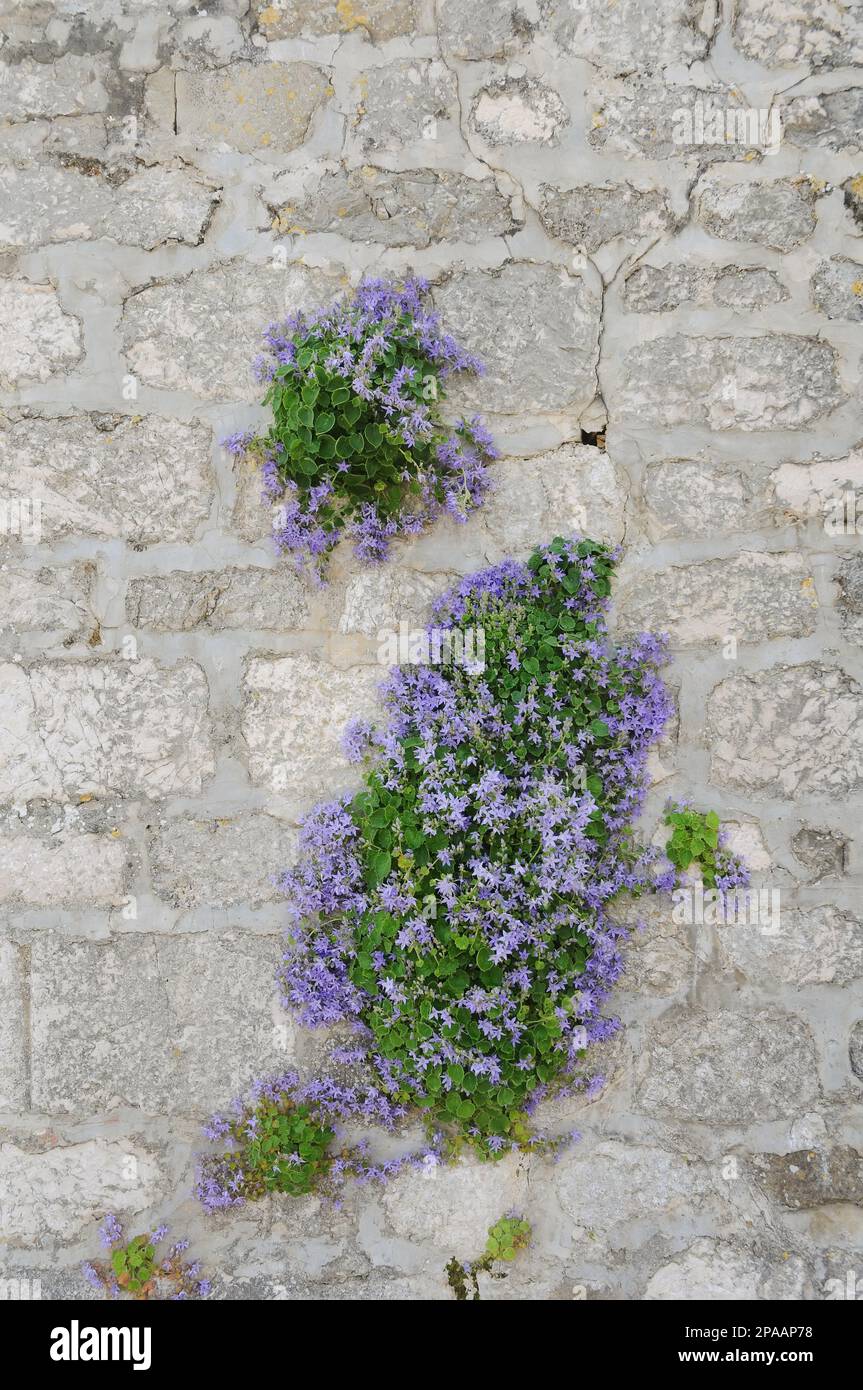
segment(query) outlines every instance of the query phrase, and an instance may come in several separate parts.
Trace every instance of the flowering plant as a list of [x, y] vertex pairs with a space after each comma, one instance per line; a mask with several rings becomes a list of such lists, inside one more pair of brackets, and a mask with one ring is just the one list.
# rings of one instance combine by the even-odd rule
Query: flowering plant
[[[259, 1083], [229, 1118], [215, 1117], [205, 1132], [226, 1148], [204, 1159], [198, 1194], [210, 1211], [271, 1191], [333, 1190], [347, 1176], [387, 1178], [407, 1163], [432, 1164], [469, 1144], [489, 1159], [517, 1147], [553, 1152], [570, 1138], [550, 1138], [532, 1129], [531, 1116], [543, 1097], [602, 1086], [584, 1065], [591, 1046], [615, 1032], [616, 1024], [601, 1008], [622, 969], [620, 943], [627, 933], [607, 911], [616, 895], [675, 888], [683, 858], [675, 844], [672, 861], [637, 844], [631, 827], [647, 786], [646, 760], [672, 709], [659, 672], [666, 658], [662, 641], [646, 634], [614, 646], [604, 620], [616, 555], [607, 546], [585, 539], [557, 539], [522, 564], [508, 561], [465, 579], [435, 606], [434, 631], [482, 630], [484, 662], [394, 667], [382, 689], [389, 719], [382, 727], [354, 723], [345, 734], [349, 755], [366, 766], [364, 790], [317, 806], [301, 827], [302, 859], [281, 881], [290, 909], [289, 943], [279, 973], [283, 1003], [310, 1027], [352, 1024], [357, 1042], [338, 1059], [355, 1068], [363, 1083], [343, 1085], [330, 1078], [300, 1084], [294, 1074]], [[392, 1128], [412, 1110], [425, 1113], [432, 1141], [427, 1152], [371, 1166], [357, 1149], [332, 1150], [336, 1121], [373, 1120]], [[719, 843], [713, 816], [700, 819], [693, 847], [704, 864]], [[729, 851], [721, 862], [723, 884], [744, 872]]]
[[394, 668], [384, 688], [390, 718], [386, 728], [353, 727], [348, 740], [351, 754], [367, 760], [366, 788], [357, 796], [325, 804], [309, 815], [302, 832], [306, 858], [282, 880], [292, 913], [292, 944], [281, 970], [283, 1001], [311, 1027], [351, 1018], [366, 1044], [381, 1089], [395, 1104], [423, 1108], [489, 1156], [530, 1140], [527, 1116], [553, 1085], [588, 1086], [580, 1068], [589, 1044], [608, 1036], [616, 1025], [600, 1015], [601, 1005], [621, 969], [620, 928], [605, 915], [608, 903], [625, 888], [638, 894], [650, 885], [654, 854], [635, 845], [630, 823], [643, 798], [647, 749], [659, 737], [671, 706], [657, 671], [664, 658], [662, 644], [646, 635], [614, 649], [602, 620], [615, 557], [600, 543], [559, 539], [534, 553], [527, 565], [506, 562], [465, 580], [436, 606], [436, 625], [481, 627], [485, 636], [485, 669]]
[[440, 329], [438, 316], [422, 307], [427, 281], [412, 278], [400, 289], [383, 280], [363, 280], [353, 297], [310, 314], [297, 313], [282, 324], [272, 325], [265, 336], [268, 352], [257, 364], [258, 374], [269, 383], [264, 403], [273, 409], [273, 423], [265, 437], [239, 434], [224, 442], [235, 453], [252, 452], [262, 459], [265, 497], [281, 503], [275, 535], [279, 548], [320, 571], [330, 550], [343, 535], [351, 538], [360, 559], [373, 562], [385, 559], [392, 536], [416, 533], [442, 510], [461, 522], [481, 502], [488, 487], [486, 461], [496, 456], [491, 438], [478, 415], [447, 425], [439, 413], [446, 379], [456, 371], [482, 371], [480, 362]]
[[516, 1212], [512, 1212], [501, 1218], [489, 1229], [485, 1251], [481, 1257], [466, 1263], [454, 1258], [450, 1260], [445, 1269], [449, 1285], [458, 1301], [466, 1301], [469, 1297], [474, 1301], [479, 1301], [480, 1295], [478, 1276], [480, 1272], [491, 1273], [496, 1261], [512, 1262], [520, 1251], [530, 1245], [532, 1234], [531, 1224]]
[[163, 1296], [176, 1300], [207, 1296], [211, 1287], [209, 1280], [200, 1278], [201, 1267], [198, 1262], [188, 1263], [182, 1258], [189, 1245], [188, 1239], [176, 1242], [164, 1257], [159, 1257], [155, 1249], [167, 1236], [169, 1227], [162, 1225], [149, 1234], [139, 1234], [127, 1241], [121, 1224], [114, 1214], [108, 1213], [99, 1232], [102, 1246], [109, 1254], [109, 1265], [87, 1261], [82, 1268], [85, 1277], [93, 1287], [114, 1298], [126, 1294], [140, 1300]]

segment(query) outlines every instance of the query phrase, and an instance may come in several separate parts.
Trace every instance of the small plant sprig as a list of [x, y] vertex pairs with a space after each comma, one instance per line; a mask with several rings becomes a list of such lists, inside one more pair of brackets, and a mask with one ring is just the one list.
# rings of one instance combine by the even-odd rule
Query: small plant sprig
[[[476, 1301], [480, 1299], [478, 1272], [492, 1272], [496, 1261], [512, 1262], [519, 1252], [530, 1244], [532, 1233], [531, 1225], [521, 1216], [512, 1212], [497, 1221], [489, 1230], [485, 1253], [479, 1258], [466, 1264], [454, 1258], [445, 1266], [448, 1281], [458, 1301]], [[474, 1291], [470, 1294], [469, 1287]]]
[[273, 423], [266, 435], [238, 434], [224, 441], [231, 452], [256, 456], [262, 464], [265, 498], [280, 505], [274, 534], [278, 547], [322, 575], [331, 549], [344, 535], [352, 539], [358, 557], [370, 563], [385, 559], [392, 537], [416, 533], [443, 511], [461, 522], [481, 503], [489, 484], [485, 463], [497, 454], [480, 416], [445, 424], [440, 411], [447, 378], [455, 372], [481, 372], [481, 363], [440, 329], [438, 317], [422, 305], [429, 282], [411, 278], [400, 288], [383, 280], [365, 279], [352, 297], [311, 314], [297, 313], [265, 334], [268, 353], [257, 361], [258, 375], [270, 383], [263, 403], [273, 410]]
[[714, 810], [704, 813], [695, 810], [683, 803], [671, 803], [666, 810], [663, 822], [673, 830], [665, 849], [665, 854], [679, 873], [683, 873], [693, 864], [697, 865], [706, 886], [725, 892], [737, 887], [746, 887], [750, 881], [748, 873], [740, 858], [725, 846], [718, 816]]
[[164, 1224], [149, 1234], [138, 1234], [127, 1241], [121, 1224], [115, 1215], [108, 1213], [99, 1232], [103, 1248], [109, 1252], [108, 1262], [86, 1262], [81, 1268], [90, 1285], [111, 1298], [127, 1296], [140, 1300], [155, 1299], [181, 1300], [206, 1297], [210, 1291], [210, 1280], [200, 1278], [200, 1263], [187, 1263], [182, 1257], [189, 1244], [187, 1240], [177, 1241], [162, 1258], [155, 1249], [167, 1238], [168, 1229]]

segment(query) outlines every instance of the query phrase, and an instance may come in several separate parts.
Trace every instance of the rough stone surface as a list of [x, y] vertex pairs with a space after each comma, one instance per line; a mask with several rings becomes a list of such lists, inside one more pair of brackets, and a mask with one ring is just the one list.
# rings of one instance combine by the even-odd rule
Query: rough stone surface
[[94, 569], [92, 565], [83, 564], [63, 569], [42, 568], [36, 569], [0, 565], [0, 640], [4, 634], [31, 631], [56, 633], [60, 638], [75, 638], [91, 627], [93, 622], [89, 605]]
[[863, 264], [844, 258], [834, 257], [829, 261], [823, 262], [812, 277], [811, 290], [814, 303], [827, 318], [860, 322], [863, 318]]
[[749, 513], [749, 491], [745, 475], [736, 469], [693, 460], [673, 459], [648, 466], [645, 477], [644, 494], [650, 513], [650, 526], [655, 540], [670, 536], [683, 537], [713, 537], [728, 532], [745, 529]]
[[440, 0], [437, 10], [439, 36], [443, 48], [458, 58], [475, 59], [504, 56], [510, 49], [517, 52], [522, 42], [532, 33], [533, 26], [521, 9], [510, 0], [485, 0], [484, 4], [478, 5], [475, 0]]
[[[371, 716], [377, 709], [375, 694], [384, 672], [377, 666], [339, 670], [303, 653], [280, 658], [256, 657], [249, 662], [244, 681], [243, 736], [248, 749], [249, 771], [253, 782], [283, 795], [302, 797], [306, 804], [328, 792], [335, 793], [357, 777], [341, 751], [341, 737], [348, 720]], [[300, 719], [290, 717], [301, 712]]]
[[805, 867], [809, 869], [816, 880], [835, 874], [841, 874], [845, 869], [848, 841], [840, 832], [807, 827], [802, 827], [794, 836], [791, 843], [795, 856]]
[[457, 85], [455, 77], [442, 62], [399, 60], [370, 70], [362, 77], [355, 119], [358, 135], [363, 151], [377, 153], [394, 152], [423, 141], [434, 143], [443, 124], [453, 122], [457, 117]]
[[795, 1112], [819, 1095], [812, 1035], [804, 1022], [792, 1015], [775, 1010], [740, 1012], [718, 1010], [706, 1016], [692, 1010], [664, 1016], [652, 1029], [642, 1061], [638, 1104], [648, 1114], [680, 1119], [686, 1117], [712, 1124], [737, 1125], [749, 1121], [775, 1119]]
[[769, 147], [770, 127], [756, 121], [754, 129], [750, 109], [729, 99], [728, 87], [667, 86], [652, 76], [635, 76], [623, 82], [599, 82], [588, 94], [586, 117], [588, 144], [604, 153], [632, 159], [680, 160], [687, 157], [698, 165], [763, 156]]
[[688, 303], [708, 307], [729, 307], [745, 311], [780, 302], [788, 297], [788, 292], [774, 271], [761, 267], [752, 268], [729, 266], [718, 267], [697, 264], [675, 263], [667, 266], [640, 265], [626, 280], [624, 288], [624, 301], [626, 309], [642, 313], [667, 312]]
[[863, 95], [858, 88], [795, 97], [782, 105], [782, 123], [785, 138], [798, 145], [822, 147], [837, 151], [858, 151], [863, 144]]
[[239, 816], [216, 816], [205, 819], [175, 817], [161, 821], [149, 839], [149, 856], [155, 891], [173, 907], [186, 909], [205, 904], [216, 907], [229, 907], [243, 902], [255, 906], [275, 899], [280, 895], [271, 878], [288, 868], [295, 857], [296, 833], [291, 827], [267, 814], [252, 813]]
[[275, 227], [280, 231], [335, 232], [352, 240], [394, 246], [426, 247], [437, 241], [464, 241], [472, 245], [488, 236], [511, 234], [518, 229], [508, 200], [501, 195], [492, 179], [469, 178], [445, 171], [421, 170], [396, 173], [366, 165], [357, 170], [327, 172], [299, 202], [287, 201], [273, 207]]
[[582, 186], [562, 192], [545, 184], [542, 189], [541, 220], [550, 234], [592, 253], [607, 241], [622, 238], [633, 244], [648, 236], [654, 238], [669, 226], [670, 214], [667, 204], [661, 193], [653, 190], [642, 191], [630, 185], [602, 187]]
[[550, 536], [561, 531], [579, 531], [613, 543], [622, 541], [624, 530], [625, 486], [608, 455], [590, 446], [569, 444], [530, 459], [507, 461], [495, 469], [495, 489], [483, 512], [482, 523], [499, 555], [530, 553], [537, 535]]
[[762, 244], [784, 252], [800, 244], [810, 236], [816, 225], [815, 203], [816, 193], [813, 182], [807, 179], [786, 179], [773, 182], [729, 183], [714, 181], [705, 184], [697, 197], [696, 211], [698, 219], [710, 234], [721, 239]]
[[66, 795], [107, 795], [120, 790], [149, 797], [199, 792], [214, 768], [207, 711], [208, 685], [200, 667], [187, 660], [165, 669], [150, 658], [83, 663], [42, 662], [27, 670], [11, 663], [0, 664], [0, 704], [4, 726], [13, 737], [0, 751], [0, 801], [20, 802], [36, 797], [60, 798]]
[[721, 957], [727, 969], [739, 971], [753, 982], [775, 980], [797, 987], [828, 984], [847, 985], [863, 976], [863, 923], [852, 914], [828, 905], [781, 910], [778, 931], [766, 930], [756, 925], [724, 925], [718, 931]]
[[289, 631], [302, 625], [308, 613], [307, 592], [301, 580], [290, 569], [231, 568], [206, 574], [175, 571], [165, 576], [154, 576], [132, 580], [127, 594], [126, 611], [128, 621], [133, 627], [185, 631], [204, 626], [215, 631], [242, 628], [257, 630]]
[[826, 523], [835, 517], [843, 528], [849, 519], [844, 506], [845, 495], [859, 487], [863, 472], [863, 452], [855, 449], [845, 458], [823, 460], [818, 459], [811, 463], [784, 463], [770, 476], [776, 502], [790, 519], [801, 520], [818, 517]]
[[659, 7], [644, 5], [641, 0], [625, 0], [613, 6], [597, 5], [580, 0], [541, 0], [540, 8], [543, 20], [565, 53], [588, 61], [609, 71], [622, 73], [641, 68], [654, 69], [673, 64], [686, 65], [706, 55], [711, 26], [703, 21], [704, 10], [695, 0], [671, 0]]
[[450, 574], [431, 576], [393, 569], [379, 569], [353, 575], [346, 587], [343, 609], [339, 621], [339, 631], [343, 633], [360, 633], [370, 638], [379, 639], [381, 652], [385, 653], [387, 640], [392, 636], [399, 636], [401, 625], [405, 624], [409, 632], [424, 628], [432, 601], [449, 587], [455, 577]]
[[604, 1232], [633, 1222], [648, 1221], [653, 1229], [662, 1224], [664, 1218], [702, 1204], [711, 1186], [703, 1166], [661, 1149], [608, 1140], [580, 1151], [577, 1158], [558, 1173], [555, 1185], [563, 1209], [574, 1224], [594, 1232]]
[[472, 129], [485, 141], [492, 146], [510, 146], [528, 143], [546, 145], [554, 143], [569, 122], [569, 113], [559, 94], [538, 80], [524, 77], [503, 77], [480, 91], [474, 102], [470, 117]]
[[852, 1071], [858, 1079], [863, 1080], [863, 1019], [853, 1027], [849, 1047], [849, 1058]]
[[0, 388], [9, 389], [21, 381], [33, 380], [45, 383], [53, 373], [67, 370], [76, 364], [82, 355], [82, 335], [79, 321], [61, 308], [56, 291], [50, 284], [37, 284], [22, 280], [0, 280], [0, 316], [5, 326], [0, 347]]
[[24, 168], [0, 170], [0, 197], [3, 201], [3, 211], [0, 215], [0, 249], [30, 248], [51, 243], [105, 238], [150, 249], [163, 242], [176, 241], [194, 244], [199, 239], [217, 198], [213, 190], [180, 169], [144, 169], [117, 186], [74, 169], [34, 167]]
[[47, 1113], [62, 1114], [86, 1108], [96, 1112], [128, 1104], [149, 1113], [202, 1114], [239, 1092], [253, 1076], [273, 1071], [285, 1060], [272, 1018], [273, 972], [279, 949], [278, 937], [209, 932], [160, 938], [137, 934], [122, 935], [107, 942], [71, 941], [43, 932], [33, 946], [31, 965], [32, 1078], [34, 1107]]
[[582, 279], [561, 270], [524, 263], [509, 263], [498, 273], [475, 271], [456, 277], [435, 291], [435, 304], [467, 347], [483, 356], [488, 372], [482, 378], [455, 386], [452, 397], [474, 408], [505, 412], [583, 408], [594, 396], [599, 307], [594, 296]]
[[[783, 796], [810, 794], [842, 796], [859, 786], [863, 777], [863, 756], [860, 751], [860, 735], [863, 728], [863, 689], [843, 670], [810, 663], [798, 666], [780, 666], [753, 673], [736, 672], [718, 685], [707, 700], [705, 737], [711, 752], [711, 780], [718, 784], [761, 794], [778, 789]], [[812, 727], [819, 729], [818, 743], [812, 741]]]
[[648, 1282], [644, 1295], [647, 1301], [724, 1301], [798, 1300], [802, 1298], [805, 1285], [805, 1270], [798, 1259], [787, 1260], [778, 1254], [762, 1257], [730, 1243], [703, 1238], [660, 1267]]
[[816, 1207], [828, 1202], [847, 1202], [857, 1204], [863, 1199], [863, 1155], [848, 1145], [827, 1149], [796, 1151], [788, 1154], [768, 1154], [754, 1155], [751, 1161], [757, 1179], [771, 1197], [792, 1211]]
[[346, 0], [338, 3], [309, 6], [304, 0], [281, 0], [275, 4], [262, 0], [252, 0], [257, 25], [269, 40], [288, 38], [304, 33], [315, 35], [346, 33], [359, 29], [365, 30], [376, 44], [399, 36], [412, 34], [417, 21], [416, 0], [362, 0], [362, 4], [353, 4]]
[[206, 149], [225, 145], [242, 152], [291, 150], [303, 143], [318, 108], [331, 90], [325, 71], [311, 64], [301, 62], [284, 64], [275, 62], [257, 64], [239, 62], [227, 68], [201, 72], [180, 71], [176, 75], [176, 130], [181, 139]]
[[617, 600], [618, 623], [628, 631], [666, 631], [675, 647], [721, 643], [729, 634], [744, 642], [757, 642], [777, 637], [805, 635], [815, 628], [817, 601], [805, 561], [795, 553], [763, 554], [743, 551], [736, 559], [708, 562], [655, 575], [649, 587], [641, 574], [628, 584], [623, 576]]
[[792, 334], [775, 334], [757, 338], [707, 338], [676, 334], [653, 339], [628, 351], [623, 366], [625, 380], [616, 407], [622, 420], [669, 425], [704, 424], [715, 430], [734, 428], [745, 430], [799, 428], [829, 412], [843, 400], [834, 348], [825, 342]]
[[186, 423], [156, 416], [88, 415], [51, 418], [20, 418], [0, 428], [0, 461], [6, 499], [36, 499], [40, 504], [39, 518], [42, 538], [51, 542], [72, 534], [102, 539], [122, 538], [139, 548], [163, 542], [192, 540], [210, 512], [213, 489], [210, 460], [211, 434], [200, 422]]
[[282, 307], [309, 308], [323, 298], [332, 298], [337, 288], [324, 277], [295, 266], [254, 265], [245, 260], [234, 260], [188, 276], [182, 280], [147, 286], [126, 300], [123, 316], [124, 347], [131, 370], [149, 385], [171, 390], [183, 390], [208, 399], [258, 399], [262, 391], [249, 370], [253, 359], [260, 351], [262, 331]]
[[0, 117], [9, 120], [20, 120], [32, 117], [75, 116], [83, 112], [103, 112], [109, 104], [106, 87], [107, 65], [103, 58], [67, 53], [49, 63], [26, 58], [15, 64], [0, 63]]
[[805, 63], [815, 69], [840, 67], [863, 61], [863, 24], [855, 6], [833, 5], [826, 6], [818, 0], [796, 0], [791, 6], [784, 0], [740, 0], [735, 12], [734, 41], [747, 56], [769, 66], [782, 67]]
[[47, 1238], [63, 1243], [74, 1240], [90, 1222], [102, 1219], [106, 1211], [112, 1211], [122, 1218], [142, 1211], [163, 1195], [168, 1182], [158, 1160], [139, 1140], [134, 1143], [103, 1139], [87, 1139], [77, 1143], [39, 1149], [22, 1148], [11, 1142], [0, 1144], [0, 1189], [4, 1194], [4, 1234], [14, 1246], [41, 1247]]
[[36, 836], [1, 834], [0, 839], [0, 903], [32, 906], [101, 907], [122, 906], [126, 893], [128, 848], [120, 836], [71, 834], [53, 836], [49, 842]]

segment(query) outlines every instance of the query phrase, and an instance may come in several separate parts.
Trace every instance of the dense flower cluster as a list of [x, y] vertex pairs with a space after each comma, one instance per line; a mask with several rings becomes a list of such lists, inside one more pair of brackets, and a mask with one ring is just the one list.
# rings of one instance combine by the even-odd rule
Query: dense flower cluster
[[331, 548], [344, 536], [351, 539], [360, 558], [371, 563], [385, 559], [392, 537], [416, 533], [442, 511], [462, 522], [482, 501], [488, 487], [487, 461], [496, 456], [490, 435], [478, 416], [445, 425], [439, 408], [447, 378], [455, 372], [481, 372], [481, 363], [440, 329], [438, 316], [422, 307], [428, 282], [411, 278], [401, 289], [383, 280], [364, 280], [352, 297], [310, 314], [298, 313], [270, 328], [264, 338], [268, 351], [256, 364], [258, 375], [270, 384], [264, 402], [273, 408], [273, 426], [264, 438], [238, 433], [224, 442], [233, 453], [254, 452], [262, 460], [265, 498], [280, 503], [275, 535], [278, 547], [319, 572]]
[[366, 1141], [348, 1145], [341, 1134], [341, 1121], [366, 1121], [391, 1129], [404, 1113], [404, 1106], [395, 1105], [379, 1088], [340, 1084], [330, 1078], [301, 1083], [297, 1072], [289, 1071], [255, 1083], [247, 1094], [235, 1100], [226, 1115], [214, 1115], [204, 1127], [204, 1134], [220, 1148], [201, 1157], [196, 1194], [208, 1212], [239, 1206], [273, 1191], [299, 1196], [314, 1189], [336, 1198], [346, 1180], [383, 1182], [410, 1166], [428, 1169], [441, 1161], [440, 1135], [433, 1136], [424, 1149], [380, 1162], [370, 1160]]
[[551, 1087], [590, 1085], [582, 1064], [589, 1046], [615, 1029], [600, 1009], [621, 970], [620, 929], [605, 911], [616, 894], [673, 885], [674, 869], [657, 875], [654, 854], [637, 848], [630, 827], [644, 794], [646, 757], [669, 715], [669, 701], [658, 671], [664, 659], [662, 643], [647, 635], [613, 647], [603, 620], [615, 557], [600, 543], [559, 539], [535, 553], [527, 565], [506, 562], [467, 579], [435, 606], [434, 625], [484, 630], [485, 669], [395, 667], [383, 689], [390, 720], [383, 729], [354, 728], [347, 743], [369, 760], [364, 792], [320, 806], [306, 821], [302, 836], [304, 859], [283, 880], [292, 918], [291, 941], [280, 975], [284, 1003], [310, 1027], [352, 1019], [382, 1095], [396, 1108], [419, 1106], [490, 1155], [531, 1140], [526, 1117]]
[[210, 1280], [201, 1277], [201, 1266], [199, 1261], [188, 1262], [182, 1257], [189, 1246], [189, 1240], [176, 1241], [164, 1255], [159, 1255], [156, 1248], [168, 1237], [168, 1227], [162, 1224], [149, 1234], [139, 1234], [126, 1241], [123, 1227], [114, 1214], [108, 1213], [99, 1231], [100, 1241], [108, 1256], [109, 1264], [88, 1261], [81, 1266], [84, 1277], [93, 1288], [111, 1298], [119, 1298], [125, 1295], [140, 1300], [165, 1298], [180, 1301], [207, 1296], [211, 1290]]

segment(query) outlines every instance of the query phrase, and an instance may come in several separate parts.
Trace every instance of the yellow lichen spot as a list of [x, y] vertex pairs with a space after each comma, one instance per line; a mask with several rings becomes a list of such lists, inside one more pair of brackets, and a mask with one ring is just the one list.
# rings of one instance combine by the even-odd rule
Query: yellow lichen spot
[[859, 297], [859, 296], [863, 295], [863, 281], [858, 280], [853, 283], [851, 287], [854, 294]]
[[89, 802], [94, 799], [93, 794], [88, 793], [86, 794], [79, 795], [79, 804], [84, 804]]
[[111, 838], [120, 838], [122, 833], [120, 829], [116, 827], [113, 827], [110, 832]]
[[592, 113], [592, 128], [596, 129], [604, 126], [605, 122], [604, 118], [597, 112]]
[[268, 26], [275, 25], [279, 19], [279, 10], [277, 6], [270, 6], [260, 12], [258, 16], [258, 21], [259, 25]]
[[355, 11], [349, 0], [337, 0], [336, 10], [340, 24], [343, 30], [351, 30], [359, 26], [369, 27], [368, 17]]
[[757, 156], [757, 151], [751, 149], [746, 152], [744, 156], [744, 162], [752, 162]]
[[801, 590], [811, 601], [813, 605], [817, 605], [817, 597], [814, 582], [812, 577], [807, 577], [802, 581], [800, 586]]
[[849, 187], [852, 194], [856, 197], [863, 197], [863, 173], [850, 180]]
[[264, 132], [261, 136], [260, 140], [260, 144], [266, 147], [271, 143], [272, 137], [270, 132]]

